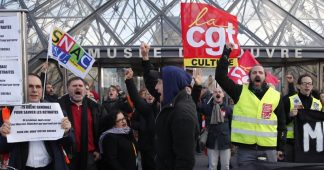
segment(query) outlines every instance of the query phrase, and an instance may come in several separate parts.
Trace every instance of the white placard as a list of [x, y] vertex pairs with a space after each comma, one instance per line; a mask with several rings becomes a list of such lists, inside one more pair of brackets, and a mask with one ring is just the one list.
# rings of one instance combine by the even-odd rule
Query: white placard
[[3, 61], [1, 61], [0, 66], [0, 104], [21, 104], [22, 102], [23, 91], [22, 84], [23, 84], [21, 67], [17, 67], [17, 61], [7, 60]]
[[20, 15], [15, 12], [11, 13], [3, 13], [5, 14], [0, 13], [0, 105], [17, 105], [23, 103], [23, 90], [22, 61], [22, 50], [21, 37], [22, 33], [21, 30]]
[[59, 139], [63, 137], [64, 131], [61, 127], [61, 122], [63, 117], [63, 113], [58, 103], [32, 103], [31, 105], [17, 106], [13, 109], [10, 119], [11, 126], [11, 130], [9, 135], [7, 135], [7, 139], [8, 143], [22, 142], [29, 141], [51, 140], [55, 140]]
[[21, 59], [21, 45], [20, 38], [21, 34], [19, 16], [18, 17], [16, 13], [12, 13], [15, 15], [13, 16], [0, 16], [0, 58], [1, 60], [6, 59], [14, 59], [16, 60]]

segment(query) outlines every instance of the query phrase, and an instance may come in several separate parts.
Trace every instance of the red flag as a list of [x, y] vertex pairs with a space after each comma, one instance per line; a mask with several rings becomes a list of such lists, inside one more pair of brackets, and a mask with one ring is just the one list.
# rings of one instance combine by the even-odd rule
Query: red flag
[[216, 61], [220, 58], [223, 51], [224, 46], [226, 42], [230, 42], [234, 44], [234, 48], [230, 56], [231, 59], [237, 59], [240, 53], [240, 49], [237, 37], [238, 33], [238, 24], [237, 17], [230, 14], [222, 10], [210, 5], [201, 3], [181, 3], [181, 15], [182, 37], [184, 56], [184, 65], [187, 66], [212, 67], [215, 67], [217, 63]]
[[275, 86], [280, 82], [280, 80], [270, 72], [265, 73], [267, 74], [266, 78], [266, 82], [271, 84]]
[[250, 70], [254, 65], [259, 64], [259, 63], [248, 50], [246, 50], [241, 57], [238, 62], [239, 65], [236, 67], [231, 68], [231, 69], [228, 74], [228, 77], [238, 84], [244, 84], [248, 83], [249, 78], [248, 74]]
[[[229, 71], [228, 76], [231, 79], [237, 84], [244, 84], [248, 83], [249, 77], [248, 72], [249, 74], [249, 72], [253, 66], [259, 64], [259, 63], [254, 57], [248, 50], [246, 50], [241, 57], [238, 62], [238, 66], [236, 67], [234, 67]], [[275, 76], [270, 73], [272, 72], [267, 72], [266, 81], [268, 83], [270, 83], [275, 86], [276, 85], [280, 82], [279, 81]]]

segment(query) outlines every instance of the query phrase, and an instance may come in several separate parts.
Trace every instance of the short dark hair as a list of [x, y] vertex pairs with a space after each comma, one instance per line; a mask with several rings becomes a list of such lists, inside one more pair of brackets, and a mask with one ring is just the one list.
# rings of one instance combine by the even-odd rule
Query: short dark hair
[[255, 64], [249, 71], [249, 78], [250, 78], [252, 73], [252, 69], [257, 66], [260, 66], [264, 69], [265, 77], [267, 74], [264, 68], [261, 64]]
[[67, 87], [69, 87], [69, 85], [70, 85], [72, 81], [81, 80], [85, 86], [85, 81], [80, 77], [73, 77], [71, 78], [67, 81]]
[[300, 85], [301, 85], [302, 82], [300, 81], [305, 77], [310, 77], [312, 81], [313, 84], [313, 79], [312, 78], [309, 74], [305, 73], [307, 74], [300, 75], [297, 81], [297, 84]]
[[101, 129], [105, 131], [112, 128], [116, 125], [117, 114], [118, 115], [120, 113], [122, 113], [126, 118], [126, 114], [122, 111], [117, 109], [113, 109], [111, 112], [103, 117], [102, 122], [105, 122], [102, 125]]
[[[41, 79], [40, 76], [36, 75], [38, 74], [33, 73], [29, 73], [28, 76], [32, 76], [37, 77], [40, 81]], [[41, 81], [41, 82], [42, 82], [43, 81]]]
[[120, 90], [116, 87], [118, 86], [112, 85], [110, 86], [109, 86], [108, 90], [109, 92], [110, 88], [114, 88], [118, 93], [119, 91]]

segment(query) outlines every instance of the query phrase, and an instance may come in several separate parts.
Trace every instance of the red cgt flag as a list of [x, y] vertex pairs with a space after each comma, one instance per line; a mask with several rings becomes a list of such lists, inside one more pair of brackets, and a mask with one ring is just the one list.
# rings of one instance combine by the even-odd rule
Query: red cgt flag
[[259, 64], [259, 63], [248, 50], [246, 50], [241, 57], [238, 62], [238, 66], [231, 68], [231, 69], [228, 74], [228, 77], [233, 80], [236, 84], [244, 84], [248, 83], [249, 78], [248, 74], [250, 70], [254, 65]]
[[[254, 57], [248, 50], [246, 50], [241, 57], [238, 62], [238, 66], [236, 67], [231, 68], [231, 69], [228, 74], [228, 77], [238, 84], [244, 84], [248, 83], [249, 79], [249, 75], [248, 74], [251, 69], [254, 65], [259, 64], [259, 63]], [[266, 81], [268, 83], [270, 83], [275, 86], [276, 85], [279, 83], [279, 80], [273, 75], [269, 72], [267, 72]]]
[[237, 17], [230, 14], [222, 10], [210, 5], [201, 3], [181, 3], [181, 15], [182, 37], [184, 56], [184, 66], [215, 67], [217, 63], [217, 59], [221, 57], [225, 43], [230, 42], [234, 44], [234, 48], [231, 53], [230, 58], [236, 60], [240, 53], [240, 49], [237, 37], [238, 33], [238, 24]]

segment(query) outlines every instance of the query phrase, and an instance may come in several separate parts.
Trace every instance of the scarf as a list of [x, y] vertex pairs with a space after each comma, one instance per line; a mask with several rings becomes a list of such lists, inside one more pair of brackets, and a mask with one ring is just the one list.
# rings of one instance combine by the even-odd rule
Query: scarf
[[88, 154], [88, 118], [87, 107], [88, 109], [87, 103], [85, 99], [83, 99], [81, 115], [81, 148], [80, 152], [81, 152], [80, 158], [80, 163], [82, 164], [81, 168], [85, 170], [86, 168], [87, 170]]
[[217, 102], [216, 105], [215, 103], [212, 110], [211, 121], [210, 119], [210, 124], [214, 124], [223, 123], [224, 121], [224, 117], [221, 115], [220, 106]]
[[129, 128], [131, 127], [118, 128], [114, 128], [116, 127], [109, 129], [101, 134], [101, 135], [99, 139], [99, 150], [101, 155], [103, 152], [102, 144], [104, 137], [108, 134], [129, 134], [131, 129]]

